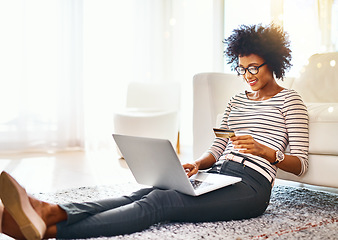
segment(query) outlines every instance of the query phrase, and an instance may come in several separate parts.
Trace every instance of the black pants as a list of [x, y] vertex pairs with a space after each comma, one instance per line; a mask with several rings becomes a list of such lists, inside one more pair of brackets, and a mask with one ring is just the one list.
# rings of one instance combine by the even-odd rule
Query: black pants
[[271, 191], [271, 184], [264, 176], [252, 169], [236, 162], [229, 161], [224, 163], [221, 167], [214, 167], [209, 171], [234, 176], [241, 177], [242, 181], [233, 185], [196, 197], [190, 196], [171, 190], [165, 190], [153, 188], [146, 188], [135, 192], [129, 196], [126, 196], [93, 202], [64, 204], [60, 205], [68, 214], [68, 220], [57, 225], [58, 232], [56, 238], [84, 238], [104, 236], [111, 236], [125, 234], [143, 230], [156, 223], [167, 221], [199, 222], [204, 221], [222, 221], [251, 218], [263, 214], [269, 203]]

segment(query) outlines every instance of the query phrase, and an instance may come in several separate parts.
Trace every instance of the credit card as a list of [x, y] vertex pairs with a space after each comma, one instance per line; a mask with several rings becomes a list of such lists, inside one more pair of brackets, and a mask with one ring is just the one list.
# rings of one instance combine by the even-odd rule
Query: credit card
[[230, 138], [235, 136], [235, 134], [233, 130], [229, 129], [225, 129], [213, 128], [213, 130], [215, 134], [216, 137], [225, 138]]

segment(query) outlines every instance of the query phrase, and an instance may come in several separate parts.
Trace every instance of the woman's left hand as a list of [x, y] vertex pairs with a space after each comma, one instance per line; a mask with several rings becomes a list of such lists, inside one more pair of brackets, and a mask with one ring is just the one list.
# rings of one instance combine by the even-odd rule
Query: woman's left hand
[[233, 144], [235, 149], [239, 149], [239, 152], [242, 153], [246, 153], [255, 155], [260, 156], [264, 156], [264, 154], [266, 146], [257, 142], [251, 135], [245, 135], [241, 136], [237, 136], [230, 138]]

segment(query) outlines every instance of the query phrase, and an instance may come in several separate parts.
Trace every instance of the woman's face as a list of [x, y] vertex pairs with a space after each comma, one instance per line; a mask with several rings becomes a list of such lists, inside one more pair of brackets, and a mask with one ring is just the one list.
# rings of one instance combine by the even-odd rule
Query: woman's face
[[[269, 87], [269, 85], [273, 83], [273, 79], [274, 80], [272, 71], [269, 69], [267, 64], [265, 64], [258, 69], [258, 73], [256, 74], [251, 74], [246, 68], [246, 72], [243, 76], [246, 81], [250, 86], [253, 91], [257, 91]], [[253, 66], [258, 67], [264, 63], [265, 63], [265, 60], [259, 56], [254, 54], [250, 54], [252, 55], [244, 56], [240, 56], [239, 59], [239, 66], [242, 67], [247, 68], [251, 66]]]

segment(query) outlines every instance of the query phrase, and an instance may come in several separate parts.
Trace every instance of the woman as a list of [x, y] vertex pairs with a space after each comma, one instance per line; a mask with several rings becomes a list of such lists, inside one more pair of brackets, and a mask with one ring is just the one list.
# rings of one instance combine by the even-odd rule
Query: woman
[[[197, 197], [188, 196], [172, 190], [164, 190], [152, 188], [142, 189], [128, 196], [94, 202], [61, 204], [57, 205], [43, 202], [28, 196], [23, 188], [6, 172], [2, 173], [0, 179], [0, 196], [4, 204], [2, 220], [2, 229], [5, 234], [17, 238], [37, 239], [46, 238], [84, 238], [124, 234], [140, 231], [156, 223], [164, 221], [221, 221], [251, 218], [263, 214], [268, 205], [277, 168], [302, 176], [308, 168], [308, 118], [306, 109], [300, 97], [295, 91], [282, 88], [274, 78], [283, 78], [286, 70], [290, 67], [291, 53], [286, 35], [279, 28], [272, 25], [268, 26], [255, 25], [253, 26], [242, 26], [226, 39], [227, 48], [225, 52], [229, 62], [251, 87], [252, 91], [240, 93], [232, 98], [228, 104], [220, 127], [233, 129], [237, 135], [229, 139], [216, 137], [210, 149], [193, 163], [183, 165], [189, 177], [201, 169], [209, 169], [209, 173], [224, 174], [243, 178], [241, 182]], [[288, 144], [290, 148], [290, 154], [283, 154]]]

